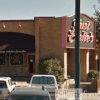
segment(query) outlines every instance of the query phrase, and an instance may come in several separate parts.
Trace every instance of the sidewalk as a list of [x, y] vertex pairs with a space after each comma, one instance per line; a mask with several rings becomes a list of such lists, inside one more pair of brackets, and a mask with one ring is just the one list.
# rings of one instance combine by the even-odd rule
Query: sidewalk
[[[80, 99], [78, 100], [100, 100], [100, 94], [98, 93], [92, 93], [92, 95], [91, 97], [91, 93], [85, 93], [85, 97], [83, 93], [82, 92]], [[59, 96], [59, 100], [75, 100], [75, 95], [70, 95], [70, 96], [63, 98], [65, 97], [61, 98]]]

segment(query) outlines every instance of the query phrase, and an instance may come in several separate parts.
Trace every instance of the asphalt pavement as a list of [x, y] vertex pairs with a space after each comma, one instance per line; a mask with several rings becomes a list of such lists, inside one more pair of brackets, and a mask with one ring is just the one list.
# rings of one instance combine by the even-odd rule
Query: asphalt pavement
[[[100, 94], [98, 93], [85, 93], [85, 97], [83, 93], [82, 95], [84, 97], [79, 99], [81, 100], [100, 100]], [[63, 98], [64, 99], [58, 98], [58, 100], [74, 100], [76, 99], [71, 99], [67, 98], [69, 99]], [[22, 89], [26, 88], [30, 88], [28, 87], [16, 87], [16, 89], [21, 89], [24, 88]], [[32, 89], [31, 87], [30, 89]]]

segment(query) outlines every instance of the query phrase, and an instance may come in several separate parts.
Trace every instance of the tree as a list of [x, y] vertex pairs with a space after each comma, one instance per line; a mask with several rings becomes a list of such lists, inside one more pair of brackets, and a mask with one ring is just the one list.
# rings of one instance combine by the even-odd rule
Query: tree
[[[96, 35], [97, 39], [99, 39], [100, 41], [100, 7], [96, 9], [96, 5], [93, 5], [94, 11], [95, 9], [94, 16], [96, 17], [92, 17], [96, 20]], [[100, 0], [98, 0], [99, 5], [100, 4]]]
[[38, 69], [40, 74], [51, 74], [55, 75], [58, 82], [63, 82], [64, 78], [64, 70], [62, 66], [61, 61], [56, 58], [51, 58], [49, 59], [45, 59], [39, 62], [39, 64]]

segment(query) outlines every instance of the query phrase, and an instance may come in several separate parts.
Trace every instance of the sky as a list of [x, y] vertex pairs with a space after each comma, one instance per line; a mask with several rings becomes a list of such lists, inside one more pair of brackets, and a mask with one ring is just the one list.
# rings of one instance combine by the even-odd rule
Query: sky
[[[26, 20], [34, 19], [34, 17], [48, 17], [48, 16], [50, 17], [54, 16], [52, 17], [59, 17], [66, 16], [72, 14], [76, 13], [75, 12], [75, 0], [0, 0], [0, 20], [24, 20], [28, 19]], [[99, 9], [99, 5], [98, 0], [81, 0], [81, 4], [80, 7], [81, 5], [80, 12], [83, 13], [84, 13], [90, 16], [90, 17], [93, 16], [94, 11], [93, 6], [95, 4], [97, 9], [98, 7]]]

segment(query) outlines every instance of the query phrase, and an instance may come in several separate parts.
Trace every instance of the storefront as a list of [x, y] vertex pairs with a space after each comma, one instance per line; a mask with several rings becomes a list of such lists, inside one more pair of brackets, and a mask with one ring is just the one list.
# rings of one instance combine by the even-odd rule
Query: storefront
[[[95, 20], [91, 18], [88, 15], [82, 14], [80, 16], [80, 34], [79, 38], [80, 44], [80, 75], [81, 81], [87, 81], [88, 74], [89, 70], [93, 69], [91, 63], [95, 63], [93, 64], [95, 69], [96, 71], [96, 61], [95, 56], [96, 40], [96, 24]], [[62, 47], [65, 48], [65, 52], [64, 53], [65, 57], [64, 61], [65, 59], [65, 74], [66, 72], [65, 77], [66, 79], [67, 75], [66, 77], [67, 74], [71, 75], [71, 77], [75, 77], [75, 48], [74, 50], [75, 46], [75, 15], [70, 15], [72, 16], [67, 16], [62, 18], [62, 37], [63, 35], [62, 40]], [[93, 58], [90, 58], [91, 57]]]
[[32, 21], [21, 21], [21, 23], [18, 21], [14, 21], [10, 20], [12, 21], [0, 21], [0, 26], [1, 24], [0, 31], [0, 76], [28, 76], [34, 73], [35, 73], [35, 37], [32, 33], [31, 31], [33, 30], [29, 30], [29, 29], [28, 25], [25, 25], [26, 23], [29, 24], [29, 25], [35, 23]]
[[[38, 65], [39, 61], [46, 58], [55, 57], [59, 59], [63, 63], [65, 72], [63, 77], [67, 78], [67, 75], [72, 75], [70, 76], [74, 77], [75, 68], [74, 55], [75, 35], [74, 31], [75, 27], [75, 20], [74, 15], [72, 16], [68, 16], [56, 18], [54, 17], [35, 17], [34, 20], [10, 20], [0, 21], [0, 62], [0, 75], [5, 76], [9, 75], [10, 76], [28, 76], [33, 74], [38, 73]], [[80, 22], [81, 21], [82, 22], [80, 35], [81, 55], [81, 69], [85, 70], [81, 72], [83, 76], [87, 74], [88, 73], [90, 64], [89, 63], [90, 60], [88, 59], [90, 55], [89, 56], [90, 49], [94, 51], [96, 43], [95, 42], [95, 22], [91, 18], [86, 15], [81, 14]], [[86, 78], [82, 80], [84, 80], [87, 78], [85, 77]]]

